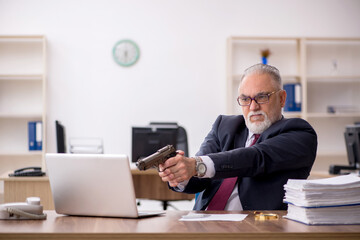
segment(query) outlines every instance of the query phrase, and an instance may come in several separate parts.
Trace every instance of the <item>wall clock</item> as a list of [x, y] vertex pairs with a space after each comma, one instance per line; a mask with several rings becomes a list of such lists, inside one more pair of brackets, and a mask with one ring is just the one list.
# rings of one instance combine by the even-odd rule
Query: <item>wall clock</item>
[[117, 63], [122, 66], [127, 67], [134, 65], [138, 60], [140, 55], [140, 51], [138, 45], [133, 41], [128, 39], [124, 39], [117, 42], [113, 48], [113, 57], [116, 63]]

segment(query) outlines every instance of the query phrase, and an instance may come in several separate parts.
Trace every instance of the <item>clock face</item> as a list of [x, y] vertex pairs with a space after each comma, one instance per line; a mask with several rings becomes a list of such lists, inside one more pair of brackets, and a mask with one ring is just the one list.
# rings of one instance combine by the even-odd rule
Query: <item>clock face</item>
[[140, 52], [138, 47], [136, 43], [130, 40], [125, 39], [120, 41], [116, 43], [113, 49], [113, 55], [114, 59], [119, 65], [127, 67], [135, 64], [139, 58]]

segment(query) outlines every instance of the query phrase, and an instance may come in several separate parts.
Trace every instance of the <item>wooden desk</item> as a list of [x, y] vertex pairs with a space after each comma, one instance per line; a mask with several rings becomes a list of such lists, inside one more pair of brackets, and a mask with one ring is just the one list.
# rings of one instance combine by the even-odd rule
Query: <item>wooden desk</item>
[[[259, 221], [255, 220], [252, 212], [236, 212], [249, 214], [243, 222], [222, 222], [218, 221], [206, 222], [182, 222], [177, 220], [183, 215], [187, 214], [187, 212], [181, 211], [167, 211], [165, 216], [140, 219], [103, 218], [97, 217], [77, 217], [58, 215], [53, 211], [46, 211], [48, 215], [47, 220], [13, 220], [9, 221], [5, 220], [0, 220], [0, 239], [113, 239], [178, 239], [195, 239], [199, 240], [204, 239], [208, 240], [217, 239], [294, 239], [298, 240], [323, 239], [331, 240], [334, 239], [360, 239], [360, 225], [341, 225], [319, 226], [310, 226], [286, 219]], [[285, 214], [285, 211], [273, 211], [281, 216]]]
[[195, 198], [195, 194], [190, 194], [178, 193], [173, 191], [169, 189], [167, 183], [163, 182], [158, 175], [158, 172], [154, 169], [150, 169], [146, 171], [140, 171], [136, 169], [131, 170], [132, 173], [135, 191], [135, 193], [137, 198], [142, 198], [156, 200], [164, 201], [185, 200], [191, 200]]
[[4, 181], [4, 203], [11, 202], [24, 202], [27, 197], [35, 196], [40, 198], [43, 206], [45, 210], [54, 210], [54, 205], [52, 196], [49, 182], [48, 177], [2, 177], [0, 180]]
[[[48, 177], [6, 177], [8, 176], [0, 178], [0, 181], [4, 180], [4, 202], [24, 202], [28, 196], [39, 196], [43, 205], [45, 210], [54, 210], [54, 205], [52, 196]], [[192, 200], [195, 196], [192, 194], [184, 194], [175, 192], [169, 189], [166, 183], [162, 182], [156, 170], [140, 171], [136, 169], [132, 169], [133, 183], [134, 183], [136, 198], [148, 199], [164, 201], [165, 205], [167, 201], [184, 200]]]

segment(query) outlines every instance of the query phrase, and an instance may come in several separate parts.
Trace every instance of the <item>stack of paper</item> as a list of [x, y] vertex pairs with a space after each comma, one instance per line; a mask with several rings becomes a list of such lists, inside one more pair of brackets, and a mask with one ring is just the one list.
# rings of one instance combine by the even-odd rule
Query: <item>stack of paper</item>
[[350, 174], [341, 176], [329, 178], [313, 180], [301, 180], [289, 179], [286, 185], [284, 185], [285, 193], [284, 202], [288, 204], [288, 212], [286, 218], [301, 222], [308, 224], [360, 224], [360, 175]]

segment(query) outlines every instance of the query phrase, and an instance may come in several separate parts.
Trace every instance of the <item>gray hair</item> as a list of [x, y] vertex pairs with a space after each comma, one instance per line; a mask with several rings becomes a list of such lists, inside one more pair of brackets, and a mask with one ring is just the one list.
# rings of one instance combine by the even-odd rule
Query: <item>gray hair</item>
[[245, 70], [243, 75], [240, 81], [240, 86], [244, 78], [250, 75], [255, 74], [267, 74], [271, 77], [274, 82], [276, 87], [278, 87], [278, 89], [282, 89], [282, 82], [279, 70], [275, 67], [273, 66], [260, 63], [259, 63], [250, 67]]

